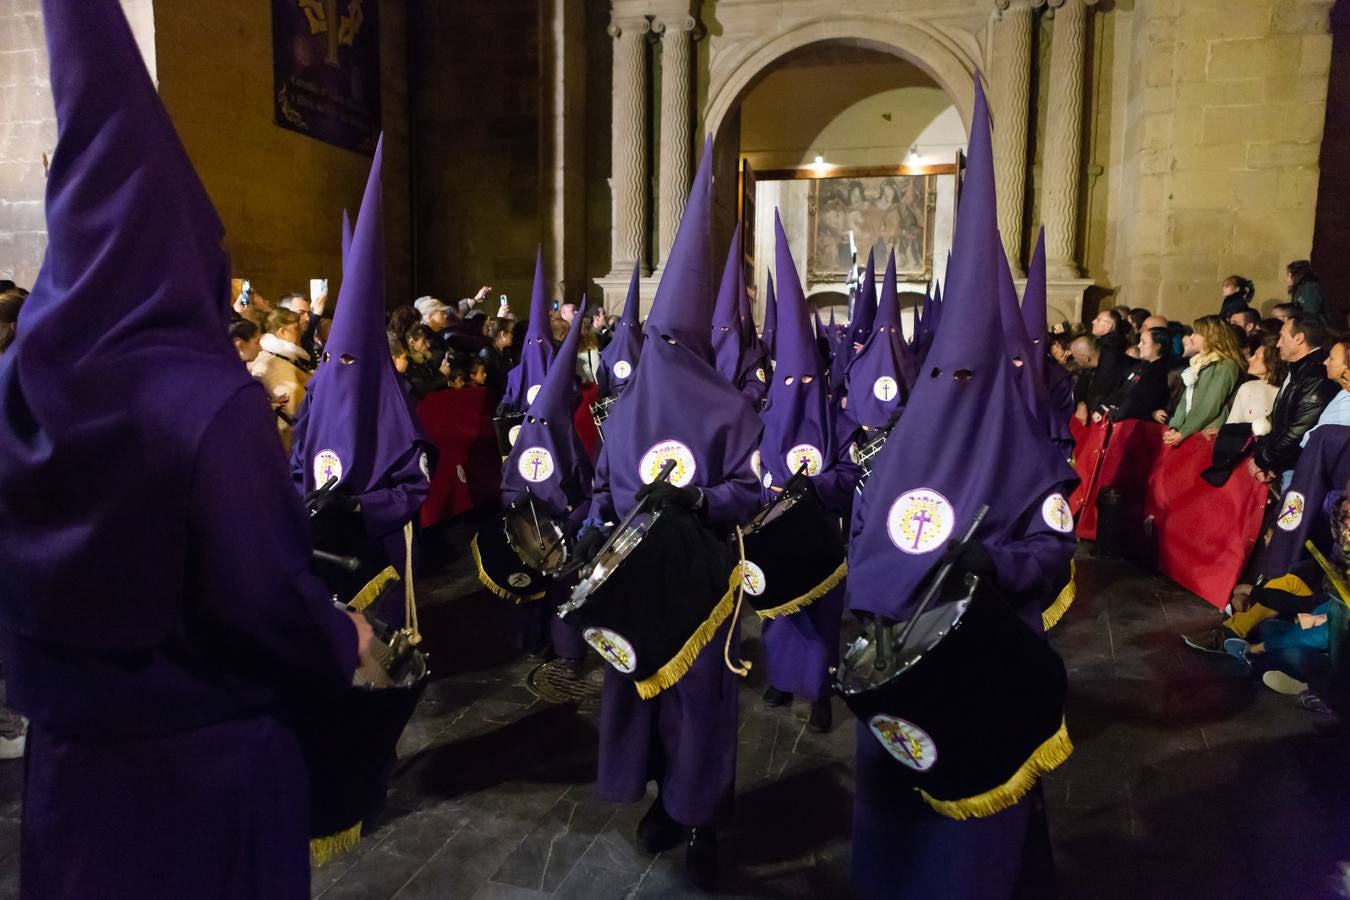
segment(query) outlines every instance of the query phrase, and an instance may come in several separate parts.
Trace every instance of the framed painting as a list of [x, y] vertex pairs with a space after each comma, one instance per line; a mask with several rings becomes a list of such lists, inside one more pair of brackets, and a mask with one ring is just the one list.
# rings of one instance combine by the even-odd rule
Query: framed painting
[[868, 177], [829, 177], [812, 179], [808, 203], [808, 280], [815, 282], [846, 282], [852, 263], [850, 235], [857, 250], [857, 265], [863, 266], [869, 249], [873, 251], [878, 274], [884, 269], [888, 253], [895, 251], [899, 281], [926, 282], [932, 278], [934, 225], [937, 199], [935, 174], [890, 174]]

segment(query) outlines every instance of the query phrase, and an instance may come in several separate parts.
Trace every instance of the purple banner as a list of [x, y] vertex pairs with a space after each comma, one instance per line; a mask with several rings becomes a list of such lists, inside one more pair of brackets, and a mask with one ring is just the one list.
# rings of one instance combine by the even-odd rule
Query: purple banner
[[373, 155], [380, 128], [380, 86], [378, 0], [272, 0], [273, 18], [275, 124], [356, 152]]

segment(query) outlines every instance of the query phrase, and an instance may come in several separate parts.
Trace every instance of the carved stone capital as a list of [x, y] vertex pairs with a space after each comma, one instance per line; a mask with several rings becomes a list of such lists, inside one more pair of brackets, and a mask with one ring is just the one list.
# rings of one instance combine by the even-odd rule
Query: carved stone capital
[[698, 26], [698, 21], [691, 15], [685, 14], [672, 17], [661, 17], [653, 19], [651, 26], [654, 33], [664, 36], [669, 31], [676, 31], [687, 32], [692, 34]]
[[637, 35], [647, 35], [652, 29], [652, 22], [646, 16], [620, 16], [612, 14], [606, 30], [609, 37], [617, 39], [626, 33]]

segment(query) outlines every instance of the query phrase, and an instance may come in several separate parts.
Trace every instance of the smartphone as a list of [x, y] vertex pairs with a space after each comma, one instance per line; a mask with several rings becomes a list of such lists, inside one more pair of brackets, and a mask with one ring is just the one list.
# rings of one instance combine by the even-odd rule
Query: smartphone
[[499, 295], [499, 303], [504, 306], [509, 305], [508, 296], [504, 293]]
[[310, 288], [309, 292], [311, 302], [316, 301], [319, 297], [327, 294], [328, 290], [328, 279], [323, 278], [317, 279], [310, 279]]
[[245, 306], [249, 305], [251, 298], [251, 284], [249, 280], [246, 279], [241, 282], [240, 304]]

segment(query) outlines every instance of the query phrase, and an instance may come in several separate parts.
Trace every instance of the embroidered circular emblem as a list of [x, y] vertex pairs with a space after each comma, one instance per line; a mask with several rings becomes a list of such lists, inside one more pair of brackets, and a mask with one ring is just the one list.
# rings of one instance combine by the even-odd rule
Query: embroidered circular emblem
[[541, 389], [542, 385], [537, 384], [531, 386], [526, 393], [527, 404], [533, 404], [538, 394]]
[[517, 572], [508, 576], [507, 581], [510, 586], [519, 589], [527, 588], [531, 582], [530, 576], [522, 572]]
[[467, 474], [462, 464], [456, 464], [456, 474], [461, 482], [467, 484]]
[[861, 453], [857, 441], [850, 444], [848, 452], [849, 458], [852, 463], [856, 465], [861, 464]]
[[884, 402], [889, 402], [898, 398], [898, 385], [895, 379], [888, 376], [880, 376], [874, 383], [872, 391], [875, 397]]
[[605, 628], [589, 627], [584, 630], [583, 639], [592, 647], [609, 663], [622, 673], [631, 674], [636, 668], [637, 656], [631, 644], [624, 638], [615, 632]]
[[747, 559], [742, 565], [743, 586], [746, 593], [756, 597], [762, 595], [766, 587], [766, 578], [762, 568]]
[[916, 771], [923, 772], [935, 765], [938, 756], [936, 747], [931, 737], [916, 725], [900, 718], [883, 714], [876, 714], [868, 721], [869, 728], [886, 750], [898, 761]]
[[1286, 495], [1281, 505], [1280, 512], [1277, 523], [1280, 528], [1285, 531], [1294, 531], [1301, 522], [1306, 504], [1305, 497], [1299, 492], [1290, 490]]
[[751, 454], [750, 463], [752, 470], [757, 478], [761, 478], [763, 475], [761, 452], [756, 450]]
[[764, 472], [761, 480], [763, 485], [766, 489], [772, 487], [773, 481], [773, 477], [771, 472]]
[[431, 479], [431, 473], [427, 454], [425, 453], [420, 454], [419, 465], [422, 472], [429, 482]]
[[316, 486], [320, 487], [327, 483], [331, 477], [341, 480], [343, 472], [343, 464], [337, 453], [329, 448], [318, 452], [314, 458], [313, 467]]
[[519, 456], [517, 466], [518, 472], [525, 480], [536, 483], [544, 481], [552, 475], [555, 468], [553, 458], [548, 450], [540, 446], [536, 446], [525, 449]]
[[630, 377], [632, 373], [632, 365], [626, 360], [618, 360], [613, 367], [613, 372], [616, 378], [621, 379], [626, 379]]
[[888, 534], [895, 546], [905, 553], [921, 555], [942, 547], [953, 530], [955, 514], [950, 502], [938, 492], [925, 488], [919, 488], [900, 495], [892, 505], [887, 518]]
[[761, 383], [765, 383], [767, 379], [766, 370], [762, 367], [760, 367], [755, 370], [755, 376]]
[[1061, 494], [1057, 492], [1047, 497], [1043, 503], [1041, 511], [1043, 519], [1050, 527], [1062, 533], [1068, 534], [1074, 530], [1073, 518], [1067, 499]]
[[788, 470], [794, 474], [805, 464], [807, 476], [815, 476], [823, 470], [823, 457], [820, 450], [811, 444], [800, 444], [791, 448], [786, 455]]
[[678, 441], [672, 439], [659, 442], [650, 448], [642, 457], [639, 463], [639, 476], [644, 484], [653, 482], [660, 473], [662, 467], [667, 460], [673, 460], [676, 464], [668, 481], [674, 486], [681, 487], [689, 485], [692, 481], [697, 468], [695, 458], [689, 447]]
[[508, 430], [508, 441], [511, 446], [514, 446], [522, 427], [521, 425], [516, 425]]

